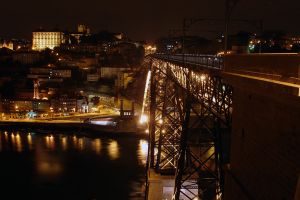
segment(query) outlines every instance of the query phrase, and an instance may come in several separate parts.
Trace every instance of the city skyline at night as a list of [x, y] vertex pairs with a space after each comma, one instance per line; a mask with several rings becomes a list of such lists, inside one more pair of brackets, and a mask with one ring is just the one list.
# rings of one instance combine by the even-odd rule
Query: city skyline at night
[[3, 0], [1, 4], [0, 25], [0, 199], [7, 200], [27, 199], [32, 200], [258, 200], [300, 200], [300, 26], [300, 0], [154, 0], [150, 1], [142, 0], [87, 0], [83, 1], [59, 0], [42, 1], [38, 0]]

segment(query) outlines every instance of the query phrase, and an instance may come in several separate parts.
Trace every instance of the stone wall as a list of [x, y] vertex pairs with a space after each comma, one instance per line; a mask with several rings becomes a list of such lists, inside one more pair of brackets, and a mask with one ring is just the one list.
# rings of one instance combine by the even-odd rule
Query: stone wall
[[[225, 200], [240, 200], [244, 199], [267, 200], [290, 200], [295, 199], [297, 183], [300, 172], [300, 97], [293, 92], [288, 92], [299, 88], [284, 86], [277, 83], [268, 82], [230, 74], [225, 75], [225, 80], [234, 87], [233, 106], [233, 119], [231, 141], [231, 151], [230, 166], [226, 174], [225, 195]], [[296, 63], [289, 63], [281, 61], [274, 68], [275, 70], [277, 66], [277, 74], [281, 71], [280, 67], [287, 66], [295, 66], [290, 68], [296, 68]], [[245, 61], [251, 62], [250, 56], [236, 59], [239, 67]], [[268, 60], [263, 61], [269, 64], [261, 63], [258, 58], [259, 64], [269, 66], [277, 59]], [[229, 73], [230, 65], [234, 66], [233, 60], [225, 64]], [[254, 61], [251, 65], [243, 65], [260, 68]]]

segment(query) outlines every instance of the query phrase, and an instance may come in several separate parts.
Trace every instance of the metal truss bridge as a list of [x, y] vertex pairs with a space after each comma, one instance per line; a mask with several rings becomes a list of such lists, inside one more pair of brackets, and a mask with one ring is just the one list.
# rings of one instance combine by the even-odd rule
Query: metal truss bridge
[[[171, 198], [175, 200], [184, 199], [206, 199], [210, 200], [215, 199], [222, 199], [224, 187], [224, 169], [229, 160], [229, 146], [232, 116], [232, 87], [224, 82], [222, 77], [223, 61], [222, 57], [214, 55], [205, 55], [179, 54], [173, 55], [157, 54], [147, 58], [149, 69], [145, 92], [144, 103], [141, 120], [148, 118], [149, 144], [147, 192], [148, 199], [156, 199], [153, 195], [155, 192], [155, 181], [152, 180], [154, 176], [166, 177], [170, 177], [171, 183]], [[170, 195], [162, 198], [169, 199]]]

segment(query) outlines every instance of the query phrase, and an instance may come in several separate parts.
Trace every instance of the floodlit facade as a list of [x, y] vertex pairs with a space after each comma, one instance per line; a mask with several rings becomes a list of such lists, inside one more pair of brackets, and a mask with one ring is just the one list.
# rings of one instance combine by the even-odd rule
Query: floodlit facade
[[44, 31], [36, 31], [38, 32], [33, 32], [32, 41], [32, 49], [40, 51], [46, 49], [46, 48], [53, 49], [56, 47], [59, 47], [63, 42], [64, 44], [64, 36], [63, 32], [55, 31], [48, 31], [50, 32]]
[[77, 32], [69, 34], [72, 36], [76, 39], [79, 44], [81, 41], [81, 37], [84, 36], [90, 35], [90, 28], [86, 25], [82, 24], [78, 24], [77, 28]]
[[2, 41], [4, 42], [0, 42], [0, 48], [7, 48], [11, 50], [14, 50], [14, 46], [13, 42], [9, 41], [11, 42]]
[[78, 29], [78, 33], [90, 34], [90, 28], [86, 25], [82, 24], [78, 24], [77, 31]]

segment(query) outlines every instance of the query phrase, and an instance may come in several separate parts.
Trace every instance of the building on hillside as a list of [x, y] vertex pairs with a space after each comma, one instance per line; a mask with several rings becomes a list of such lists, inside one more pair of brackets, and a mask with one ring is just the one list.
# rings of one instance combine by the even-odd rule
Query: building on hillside
[[83, 24], [78, 24], [77, 28], [77, 32], [71, 33], [70, 35], [75, 38], [78, 44], [81, 42], [81, 37], [84, 36], [90, 35], [90, 29], [87, 25]]
[[0, 42], [0, 48], [7, 48], [11, 50], [14, 50], [14, 45], [12, 41], [8, 41], [10, 42], [3, 40], [4, 41]]
[[98, 74], [87, 74], [87, 81], [90, 82], [98, 82], [100, 79], [100, 75]]
[[123, 89], [121, 90], [127, 89], [128, 85], [133, 82], [133, 72], [130, 70], [126, 70], [122, 71], [122, 72], [118, 74], [118, 78], [116, 79], [115, 86], [119, 89]]
[[122, 71], [130, 70], [132, 68], [116, 67], [101, 67], [100, 70], [101, 78], [106, 79], [108, 79], [117, 78], [120, 73], [122, 73]]
[[70, 113], [74, 112], [87, 113], [88, 111], [88, 102], [86, 98], [81, 97], [75, 98], [77, 97], [69, 97], [66, 95], [62, 95], [59, 97], [51, 99], [51, 108], [52, 112], [59, 113]]
[[113, 35], [115, 38], [119, 40], [123, 40], [125, 37], [126, 36], [122, 33], [114, 33]]
[[27, 77], [30, 78], [46, 78], [50, 80], [50, 79], [63, 78], [71, 78], [72, 76], [72, 70], [69, 68], [58, 68], [44, 67], [41, 67], [37, 68], [30, 68], [29, 70], [30, 72]]
[[87, 25], [83, 24], [78, 24], [77, 29], [78, 33], [89, 34], [90, 34], [90, 29]]
[[2, 99], [0, 103], [2, 108], [1, 112], [6, 113], [27, 113], [33, 111], [33, 112], [44, 113], [48, 113], [50, 110], [50, 106], [49, 101], [45, 100], [29, 99]]
[[39, 51], [47, 49], [45, 48], [54, 49], [55, 47], [59, 47], [62, 44], [64, 43], [64, 33], [58, 30], [51, 31], [47, 31], [40, 29], [39, 30], [33, 31], [32, 34], [32, 49]]
[[42, 57], [39, 52], [35, 51], [27, 51], [21, 52], [23, 51], [18, 51], [13, 54], [13, 61], [16, 62], [23, 64], [27, 64], [26, 65], [30, 64], [34, 64], [40, 61], [41, 61]]

